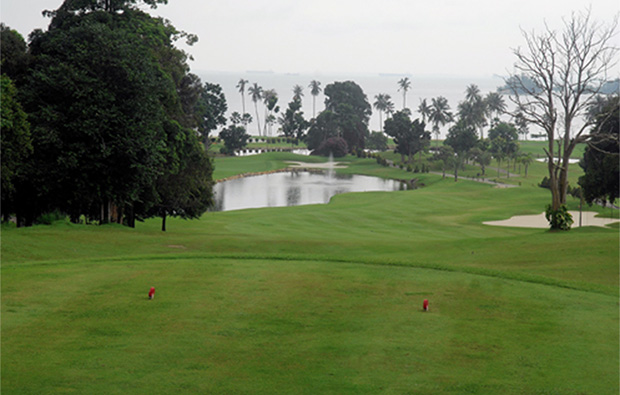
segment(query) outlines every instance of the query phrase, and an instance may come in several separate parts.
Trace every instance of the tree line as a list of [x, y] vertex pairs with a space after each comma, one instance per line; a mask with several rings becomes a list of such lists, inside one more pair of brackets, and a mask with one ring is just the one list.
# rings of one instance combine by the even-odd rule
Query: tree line
[[155, 8], [166, 0], [67, 0], [56, 10], [43, 13], [52, 19], [46, 31], [38, 29], [30, 33], [27, 43], [19, 33], [2, 24], [2, 214], [4, 221], [14, 216], [18, 226], [31, 225], [44, 213], [58, 212], [68, 216], [72, 222], [118, 223], [134, 227], [135, 221], [155, 216], [161, 217], [163, 231], [167, 215], [194, 219], [203, 214], [212, 202], [212, 162], [200, 141], [207, 140], [210, 131], [225, 122], [226, 101], [219, 85], [204, 83], [188, 70], [188, 54], [173, 45], [182, 38], [190, 45], [198, 38], [178, 30], [168, 21], [153, 17], [139, 9], [140, 2]]

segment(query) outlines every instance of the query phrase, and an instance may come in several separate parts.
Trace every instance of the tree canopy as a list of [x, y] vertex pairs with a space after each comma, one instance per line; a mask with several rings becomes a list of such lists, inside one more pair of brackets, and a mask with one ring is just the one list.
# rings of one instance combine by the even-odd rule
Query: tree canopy
[[580, 164], [584, 171], [584, 175], [579, 178], [579, 183], [583, 191], [583, 196], [587, 202], [591, 203], [597, 199], [613, 203], [620, 195], [620, 188], [619, 184], [620, 176], [619, 164], [620, 148], [619, 142], [620, 138], [620, 100], [618, 96], [613, 96], [607, 100], [605, 104], [595, 116], [595, 124], [591, 131], [587, 146]]
[[[19, 224], [31, 224], [36, 216], [51, 209], [68, 213], [72, 221], [85, 220], [103, 222], [113, 221], [133, 225], [135, 219], [145, 218], [163, 210], [170, 215], [194, 217], [205, 210], [210, 198], [211, 164], [198, 140], [198, 132], [205, 133], [213, 123], [221, 122], [220, 115], [209, 102], [208, 93], [217, 91], [216, 86], [203, 85], [198, 77], [189, 73], [188, 55], [172, 44], [180, 37], [195, 38], [177, 30], [167, 21], [152, 17], [136, 7], [141, 3], [155, 7], [167, 0], [134, 1], [130, 0], [67, 0], [55, 11], [46, 13], [53, 18], [47, 31], [35, 30], [30, 36], [28, 67], [18, 89], [20, 98], [31, 125], [33, 151], [23, 162], [28, 170], [25, 182], [16, 190], [13, 205], [5, 205], [17, 215]], [[176, 189], [174, 200], [169, 196], [172, 189]], [[198, 189], [202, 197], [195, 198]]]

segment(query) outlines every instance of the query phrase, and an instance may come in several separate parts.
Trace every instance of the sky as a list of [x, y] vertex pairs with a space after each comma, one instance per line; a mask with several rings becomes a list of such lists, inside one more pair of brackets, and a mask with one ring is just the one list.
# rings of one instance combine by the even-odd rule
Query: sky
[[[591, 8], [593, 18], [608, 24], [620, 10], [620, 2], [616, 0], [532, 0], [507, 1], [487, 0], [317, 0], [308, 1], [288, 0], [169, 0], [169, 5], [161, 5], [155, 10], [141, 6], [152, 14], [168, 18], [177, 29], [198, 35], [200, 41], [191, 47], [180, 46], [195, 58], [189, 65], [194, 71], [241, 72], [250, 70], [283, 73], [386, 73], [420, 75], [485, 77], [508, 74], [515, 60], [512, 50], [524, 44], [523, 31], [541, 31], [545, 25], [561, 31], [562, 17]], [[41, 16], [41, 11], [57, 9], [63, 0], [0, 0], [0, 20], [26, 37], [35, 28], [46, 29], [50, 20]], [[620, 39], [616, 36], [616, 44], [620, 45]]]

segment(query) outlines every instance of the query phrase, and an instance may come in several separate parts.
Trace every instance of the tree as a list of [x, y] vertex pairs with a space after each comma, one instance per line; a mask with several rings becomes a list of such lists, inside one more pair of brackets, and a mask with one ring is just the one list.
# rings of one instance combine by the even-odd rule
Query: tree
[[311, 94], [313, 97], [313, 118], [316, 118], [315, 106], [316, 98], [320, 93], [322, 90], [322, 88], [320, 88], [320, 82], [315, 80], [312, 80], [309, 86], [311, 89]]
[[219, 136], [224, 142], [225, 147], [223, 149], [223, 153], [233, 156], [235, 155], [235, 151], [244, 148], [247, 144], [247, 142], [250, 137], [246, 132], [245, 127], [233, 124], [223, 129], [219, 134]]
[[619, 141], [620, 135], [619, 131], [620, 119], [620, 96], [613, 96], [608, 99], [605, 104], [599, 107], [599, 112], [594, 115], [595, 123], [590, 133], [587, 146], [580, 164], [584, 171], [584, 175], [579, 178], [579, 184], [582, 188], [584, 199], [591, 204], [594, 200], [598, 199], [612, 203], [620, 196], [620, 188], [619, 183], [620, 175], [619, 164], [620, 148]]
[[17, 100], [17, 90], [9, 77], [3, 74], [1, 78], [0, 107], [0, 145], [2, 149], [1, 174], [1, 205], [2, 215], [6, 221], [11, 213], [15, 212], [16, 203], [16, 184], [24, 175], [24, 162], [32, 153], [32, 139], [26, 113], [23, 110], [21, 105]]
[[205, 147], [208, 146], [210, 132], [214, 130], [220, 125], [224, 125], [226, 122], [225, 114], [227, 110], [227, 104], [225, 96], [220, 85], [206, 82], [200, 92], [200, 97], [196, 102], [194, 112], [199, 118], [197, 128], [198, 132], [203, 138]]
[[260, 122], [259, 117], [257, 103], [262, 99], [263, 93], [263, 89], [257, 83], [253, 83], [255, 84], [248, 89], [248, 90], [251, 96], [252, 101], [254, 102], [258, 131], [258, 135], [261, 136]]
[[432, 113], [432, 107], [427, 104], [427, 99], [420, 100], [421, 101], [417, 111], [421, 116], [422, 114], [422, 120], [425, 124], [428, 117], [429, 121]]
[[238, 82], [236, 86], [238, 89], [241, 95], [242, 99], [242, 113], [244, 114], [246, 113], [245, 106], [245, 89], [246, 85], [249, 81], [242, 78], [238, 81]]
[[455, 168], [455, 183], [458, 179], [458, 170], [463, 164], [465, 159], [469, 153], [469, 150], [475, 146], [478, 140], [475, 130], [472, 126], [460, 120], [455, 125], [450, 128], [448, 135], [443, 144], [451, 146], [455, 153], [454, 170]]
[[276, 118], [273, 114], [274, 112], [277, 113], [279, 112], [279, 106], [277, 106], [278, 100], [277, 92], [273, 89], [263, 90], [263, 100], [265, 107], [265, 123], [263, 131], [265, 135], [271, 135], [271, 125], [275, 124]]
[[450, 111], [450, 107], [446, 98], [442, 96], [437, 97], [439, 98], [432, 98], [431, 111], [429, 118], [429, 121], [433, 123], [433, 131], [436, 135], [436, 139], [439, 140], [439, 136], [440, 132], [439, 126], [441, 125], [442, 127], [453, 120], [453, 116]]
[[407, 77], [400, 79], [398, 82], [398, 86], [399, 86], [398, 90], [403, 92], [403, 109], [407, 108], [406, 107], [406, 96], [407, 92], [411, 87], [411, 82], [408, 77]]
[[383, 151], [387, 150], [388, 146], [388, 139], [383, 132], [371, 132], [366, 144], [367, 148], [372, 150]]
[[[584, 13], [573, 13], [570, 18], [564, 20], [563, 31], [557, 32], [548, 27], [541, 33], [523, 33], [526, 46], [513, 51], [517, 59], [514, 73], [505, 81], [511, 92], [510, 100], [516, 105], [516, 112], [520, 112], [528, 123], [541, 127], [547, 136], [548, 144], [546, 150], [551, 196], [550, 212], [552, 217], [563, 212], [560, 207], [565, 205], [568, 185], [569, 159], [576, 145], [586, 139], [584, 132], [594, 123], [594, 119], [584, 118], [589, 107], [606, 82], [608, 71], [616, 62], [617, 47], [612, 44], [618, 21], [617, 17], [609, 24], [592, 21], [589, 11]], [[584, 119], [581, 125], [576, 121]], [[555, 225], [559, 222], [552, 220]], [[557, 150], [555, 146], [559, 142]]]
[[443, 179], [446, 175], [446, 169], [449, 167], [454, 165], [455, 161], [455, 153], [451, 146], [445, 145], [439, 147], [438, 151], [434, 154], [434, 160], [440, 160], [442, 165]]
[[335, 113], [326, 109], [320, 113], [318, 117], [314, 118], [311, 122], [306, 138], [306, 142], [307, 146], [310, 151], [316, 150], [321, 144], [324, 141], [331, 137], [341, 137], [342, 134], [339, 125], [339, 119]]
[[308, 123], [304, 118], [301, 109], [301, 98], [294, 97], [292, 101], [288, 105], [288, 107], [284, 114], [279, 121], [281, 125], [282, 131], [285, 136], [291, 138], [298, 140], [302, 139], [305, 131], [308, 127]]
[[[500, 173], [500, 165], [502, 159], [509, 159], [515, 155], [518, 150], [518, 132], [514, 125], [503, 122], [500, 122], [493, 128], [489, 130], [489, 138], [491, 145], [491, 151], [498, 162], [498, 178]], [[510, 170], [508, 166], [507, 171], [508, 176]]]
[[166, 231], [166, 218], [170, 216], [191, 219], [199, 218], [213, 204], [212, 179], [212, 161], [191, 130], [183, 127], [178, 123], [170, 122], [165, 127], [169, 147], [165, 172], [157, 178], [156, 184], [157, 198], [156, 202], [149, 211], [151, 215], [162, 217], [162, 231]]
[[527, 121], [521, 112], [518, 112], [513, 115], [513, 121], [516, 127], [517, 127], [518, 133], [524, 136], [523, 139], [527, 141], [527, 135], [529, 134], [529, 130]]
[[250, 114], [246, 113], [242, 115], [237, 112], [233, 112], [230, 119], [232, 124], [236, 125], [241, 124], [246, 127], [248, 124], [252, 122], [252, 118]]
[[387, 110], [388, 106], [388, 104], [391, 98], [390, 95], [386, 94], [377, 94], [379, 95], [375, 95], [375, 102], [373, 103], [373, 107], [379, 111], [380, 123], [380, 130], [382, 133], [383, 129], [383, 125], [382, 114]]
[[2, 50], [0, 53], [0, 61], [2, 74], [6, 75], [13, 81], [20, 80], [28, 65], [28, 56], [26, 43], [23, 37], [16, 31], [8, 27], [4, 23], [0, 23], [0, 47]]
[[503, 99], [502, 95], [496, 92], [489, 92], [484, 99], [486, 109], [488, 118], [495, 122], [499, 122], [499, 116], [506, 111], [506, 105]]
[[466, 89], [466, 99], [458, 105], [459, 118], [468, 125], [480, 130], [480, 138], [483, 139], [483, 127], [487, 124], [486, 120], [487, 106], [485, 101], [480, 94], [480, 91], [477, 85], [471, 84]]
[[482, 173], [481, 174], [483, 177], [485, 174], [486, 166], [490, 165], [492, 157], [491, 153], [477, 146], [470, 149], [470, 154], [474, 162], [480, 165]]
[[[188, 73], [186, 53], [174, 47], [174, 41], [182, 37], [195, 42], [195, 37], [178, 31], [167, 21], [152, 17], [135, 6], [138, 0], [74, 1], [66, 0], [57, 11], [45, 12], [52, 20], [47, 31], [35, 30], [30, 37], [30, 67], [24, 83], [23, 104], [29, 115], [33, 133], [33, 155], [29, 158], [27, 181], [17, 192], [20, 203], [15, 212], [20, 222], [31, 223], [35, 216], [48, 210], [58, 209], [68, 214], [75, 223], [81, 216], [104, 223], [113, 220], [133, 224], [135, 217], [145, 218], [161, 196], [156, 182], [169, 174], [167, 165], [172, 161], [184, 161], [184, 151], [175, 149], [174, 141], [168, 139], [170, 135], [182, 136], [193, 144], [198, 142], [194, 129], [199, 118], [195, 112], [201, 84], [198, 78]], [[166, 1], [150, 0], [142, 2], [154, 6]], [[202, 174], [210, 174], [210, 168], [202, 168]], [[180, 133], [168, 133], [174, 129]]]
[[326, 86], [324, 92], [326, 97], [325, 102], [326, 111], [330, 111], [337, 117], [337, 134], [346, 140], [349, 150], [356, 150], [363, 149], [365, 145], [365, 140], [368, 134], [368, 123], [371, 113], [371, 107], [361, 87], [352, 81], [347, 81], [343, 82], [335, 82]]
[[304, 96], [303, 91], [303, 87], [299, 85], [295, 85], [293, 89], [294, 96], [292, 97], [299, 99], [301, 102], [301, 98]]
[[395, 113], [392, 117], [385, 122], [385, 133], [389, 136], [393, 138], [397, 146], [395, 151], [401, 155], [401, 161], [405, 162], [403, 157], [408, 156], [408, 162], [411, 163], [414, 154], [421, 151], [428, 146], [430, 139], [430, 133], [425, 131], [425, 124], [417, 119], [412, 122], [409, 116], [409, 110], [405, 109]]

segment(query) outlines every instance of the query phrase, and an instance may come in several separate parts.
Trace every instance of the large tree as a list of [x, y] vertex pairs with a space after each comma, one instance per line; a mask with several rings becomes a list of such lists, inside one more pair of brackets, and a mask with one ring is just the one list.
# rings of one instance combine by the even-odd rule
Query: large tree
[[433, 131], [436, 135], [436, 139], [439, 140], [440, 126], [442, 127], [453, 120], [453, 116], [450, 110], [450, 107], [446, 98], [442, 96], [432, 99], [429, 121], [433, 124]]
[[566, 228], [554, 220], [555, 214], [564, 211], [561, 207], [565, 205], [568, 185], [569, 160], [576, 145], [586, 140], [586, 132], [595, 120], [585, 118], [589, 105], [593, 102], [608, 78], [608, 71], [616, 62], [617, 48], [612, 41], [616, 31], [618, 18], [607, 24], [592, 20], [589, 12], [574, 13], [564, 21], [563, 30], [558, 32], [548, 27], [540, 33], [524, 33], [525, 47], [515, 49], [514, 53], [517, 59], [514, 72], [505, 82], [512, 92], [510, 99], [528, 123], [534, 124], [543, 129], [547, 137], [548, 145], [546, 150], [551, 196], [549, 211], [552, 216], [552, 227]]
[[258, 130], [258, 135], [261, 136], [260, 122], [258, 110], [258, 102], [262, 100], [263, 94], [263, 89], [256, 83], [255, 83], [247, 90], [250, 94], [251, 98], [254, 103], [255, 107], [255, 111]]
[[404, 161], [405, 156], [409, 157], [407, 162], [411, 164], [414, 154], [425, 149], [430, 141], [430, 133], [425, 131], [425, 124], [417, 119], [411, 122], [409, 109], [405, 109], [394, 113], [392, 117], [385, 122], [385, 133], [389, 136], [393, 138], [396, 144], [396, 148], [395, 152], [401, 154], [401, 161]]
[[298, 141], [303, 138], [305, 130], [307, 129], [309, 124], [304, 118], [301, 109], [301, 99], [295, 96], [292, 101], [288, 105], [288, 107], [279, 121], [280, 122], [283, 134], [287, 137], [296, 139]]
[[368, 134], [368, 123], [371, 113], [371, 107], [361, 87], [352, 81], [347, 81], [343, 82], [335, 82], [326, 86], [324, 92], [326, 97], [325, 102], [326, 110], [331, 111], [336, 117], [338, 121], [338, 135], [346, 140], [349, 150], [356, 150], [364, 148], [365, 140]]
[[444, 142], [444, 144], [452, 147], [456, 155], [454, 159], [454, 171], [455, 181], [458, 181], [458, 169], [463, 166], [465, 160], [469, 154], [469, 151], [476, 146], [478, 139], [474, 127], [460, 120], [455, 125], [450, 128], [448, 135]]
[[[490, 150], [498, 162], [498, 178], [500, 175], [500, 166], [503, 159], [509, 160], [513, 155], [517, 153], [519, 148], [518, 141], [518, 131], [514, 125], [503, 122], [500, 122], [491, 129], [489, 130]], [[509, 176], [509, 165], [506, 172]]]
[[373, 103], [373, 107], [377, 110], [379, 111], [380, 128], [380, 132], [384, 131], [383, 130], [383, 123], [382, 116], [384, 112], [388, 109], [388, 102], [389, 104], [391, 98], [390, 95], [386, 94], [377, 94], [379, 95], [375, 95], [375, 102]]
[[0, 208], [5, 219], [15, 211], [17, 201], [16, 196], [16, 184], [25, 177], [25, 162], [32, 153], [32, 139], [30, 131], [30, 126], [27, 120], [27, 116], [17, 98], [17, 90], [9, 77], [3, 74], [0, 78], [1, 83], [0, 102], [0, 146], [2, 150], [1, 171], [1, 204]]
[[406, 107], [406, 96], [408, 91], [411, 87], [411, 82], [408, 77], [404, 77], [398, 81], [398, 86], [399, 86], [398, 90], [403, 92], [403, 109], [407, 108]]
[[[73, 221], [77, 221], [81, 215], [104, 222], [111, 220], [122, 221], [124, 211], [132, 218], [127, 220], [132, 225], [134, 216], [143, 218], [158, 201], [157, 180], [167, 175], [169, 158], [183, 154], [173, 150], [174, 141], [169, 141], [166, 126], [175, 123], [184, 129], [184, 134], [197, 142], [197, 134], [190, 129], [197, 127], [197, 116], [193, 113], [199, 96], [201, 84], [198, 78], [188, 74], [187, 54], [173, 46], [176, 39], [186, 36], [191, 44], [195, 38], [177, 30], [167, 21], [152, 17], [135, 6], [136, 1], [67, 0], [57, 10], [46, 14], [53, 17], [47, 31], [37, 30], [31, 34], [30, 52], [32, 60], [24, 88], [24, 106], [31, 118], [34, 153], [30, 161], [29, 185], [22, 187], [23, 206], [16, 211], [30, 223], [35, 215], [47, 209], [59, 209], [69, 214]], [[166, 1], [141, 1], [152, 6]]]
[[321, 93], [322, 89], [320, 86], [321, 84], [320, 82], [316, 80], [312, 80], [310, 84], [309, 83], [309, 87], [311, 90], [311, 94], [313, 97], [313, 118], [316, 118], [316, 97]]
[[249, 81], [242, 78], [238, 81], [238, 82], [236, 86], [237, 87], [242, 98], [242, 113], [244, 114], [246, 113], [245, 106], [245, 91], [246, 85]]
[[620, 176], [619, 166], [620, 146], [620, 135], [619, 131], [620, 125], [620, 99], [618, 95], [610, 98], [604, 105], [600, 107], [599, 112], [594, 114], [595, 123], [591, 131], [587, 146], [580, 164], [584, 171], [584, 175], [579, 178], [579, 184], [582, 188], [585, 200], [590, 203], [597, 199], [613, 203], [620, 195], [620, 188], [619, 184]]

